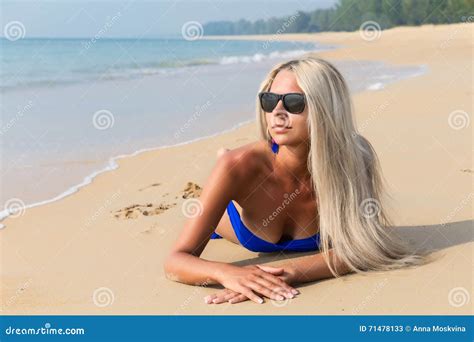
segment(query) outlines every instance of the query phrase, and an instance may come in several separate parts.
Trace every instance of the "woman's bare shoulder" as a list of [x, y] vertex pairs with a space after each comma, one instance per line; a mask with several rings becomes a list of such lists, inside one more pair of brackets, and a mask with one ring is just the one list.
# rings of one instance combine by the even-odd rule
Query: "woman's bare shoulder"
[[261, 140], [246, 144], [231, 150], [221, 150], [218, 159], [218, 163], [223, 163], [228, 170], [233, 176], [247, 178], [247, 176], [256, 175], [254, 174], [266, 166], [268, 166], [269, 161], [268, 146], [267, 142]]

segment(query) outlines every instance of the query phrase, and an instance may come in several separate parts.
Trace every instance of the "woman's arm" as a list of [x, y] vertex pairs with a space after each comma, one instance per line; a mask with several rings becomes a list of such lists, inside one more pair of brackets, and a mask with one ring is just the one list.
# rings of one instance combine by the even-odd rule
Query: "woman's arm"
[[237, 176], [236, 166], [231, 158], [226, 155], [224, 155], [219, 158], [206, 183], [199, 199], [199, 214], [188, 219], [184, 227], [165, 262], [164, 267], [165, 273], [168, 279], [194, 285], [201, 284], [213, 284], [221, 282], [219, 278], [221, 268], [226, 264], [201, 259], [200, 256], [222, 216], [228, 203], [231, 199], [234, 193], [234, 189], [232, 178]]
[[[321, 253], [318, 253], [313, 255], [297, 258], [278, 266], [283, 271], [278, 274], [279, 278], [289, 284], [294, 285], [300, 283], [308, 282], [333, 277]], [[206, 304], [220, 304], [225, 302], [238, 303], [248, 300], [249, 299], [245, 295], [227, 288], [218, 292], [205, 297]], [[344, 263], [339, 260], [335, 260], [334, 266], [341, 275], [350, 272], [350, 270]], [[330, 259], [332, 258], [333, 250], [329, 250], [328, 254]]]
[[231, 153], [227, 153], [220, 157], [203, 189], [199, 202], [200, 206], [200, 214], [188, 219], [183, 229], [164, 264], [165, 275], [172, 280], [194, 285], [219, 283], [227, 288], [245, 295], [249, 299], [259, 303], [264, 301], [257, 293], [272, 299], [277, 299], [281, 297], [292, 298], [296, 290], [275, 275], [283, 272], [276, 269], [253, 266], [241, 267], [224, 263], [211, 261], [199, 258], [203, 251], [231, 199], [239, 196], [242, 182], [248, 181], [237, 164], [242, 161], [247, 167], [243, 170], [249, 171], [248, 162]]
[[[278, 266], [281, 267], [288, 273], [285, 277], [290, 284], [294, 284], [314, 281], [333, 277], [334, 276], [331, 272], [326, 262], [323, 257], [322, 252], [312, 255], [293, 259]], [[348, 274], [351, 270], [347, 265], [339, 259], [335, 258], [336, 259], [333, 265], [341, 275]], [[328, 250], [329, 260], [332, 260], [333, 256], [333, 249]]]

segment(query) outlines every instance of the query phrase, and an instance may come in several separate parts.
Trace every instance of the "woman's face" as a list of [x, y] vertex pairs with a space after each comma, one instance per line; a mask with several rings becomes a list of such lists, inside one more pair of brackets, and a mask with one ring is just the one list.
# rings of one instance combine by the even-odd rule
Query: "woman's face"
[[[283, 106], [282, 100], [280, 100], [277, 105], [271, 113], [266, 113], [267, 126], [268, 130], [276, 143], [280, 145], [291, 145], [296, 146], [308, 140], [309, 136], [307, 126], [308, 109], [306, 105], [303, 112], [298, 114], [289, 113]], [[281, 70], [276, 76], [269, 91], [277, 94], [296, 93], [303, 93], [297, 82], [293, 72], [288, 70]]]

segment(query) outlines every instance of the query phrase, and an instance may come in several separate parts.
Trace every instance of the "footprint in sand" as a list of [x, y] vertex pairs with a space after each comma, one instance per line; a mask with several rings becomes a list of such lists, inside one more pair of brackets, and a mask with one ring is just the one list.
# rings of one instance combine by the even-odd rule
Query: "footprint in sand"
[[474, 171], [471, 169], [462, 169], [459, 171], [463, 172], [468, 173], [474, 173]]
[[135, 204], [118, 210], [114, 212], [114, 217], [121, 219], [134, 219], [138, 218], [142, 216], [149, 216], [158, 215], [175, 206], [177, 203], [169, 204], [163, 204], [155, 205], [150, 203], [143, 205], [139, 204]]
[[[136, 219], [142, 216], [149, 216], [158, 215], [175, 206], [176, 206], [176, 203], [168, 204], [162, 203], [158, 205], [155, 205], [151, 203], [145, 204], [134, 204], [121, 209], [115, 211], [113, 214], [117, 219]], [[189, 181], [186, 186], [182, 192], [182, 198], [186, 199], [189, 198], [196, 198], [200, 196], [202, 191], [201, 187], [195, 183]], [[140, 191], [146, 189], [153, 186], [159, 186], [161, 183], [156, 183], [138, 190]], [[170, 195], [167, 193], [162, 197]]]
[[202, 191], [202, 188], [198, 185], [197, 184], [192, 182], [188, 182], [186, 186], [183, 191], [182, 198], [186, 199], [189, 198], [196, 198], [200, 196]]
[[144, 187], [140, 189], [138, 189], [138, 191], [142, 191], [152, 187], [160, 186], [162, 184], [160, 183], [156, 183], [152, 184], [148, 186]]

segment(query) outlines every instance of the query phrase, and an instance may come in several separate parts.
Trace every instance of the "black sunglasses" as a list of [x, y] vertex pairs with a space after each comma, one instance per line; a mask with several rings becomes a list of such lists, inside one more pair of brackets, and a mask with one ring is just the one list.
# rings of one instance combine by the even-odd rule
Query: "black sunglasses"
[[283, 106], [287, 111], [293, 114], [298, 114], [303, 112], [305, 108], [305, 95], [300, 93], [296, 93], [278, 94], [270, 92], [261, 92], [257, 95], [259, 96], [260, 103], [262, 110], [269, 113], [272, 112], [277, 105], [280, 99], [282, 100]]

